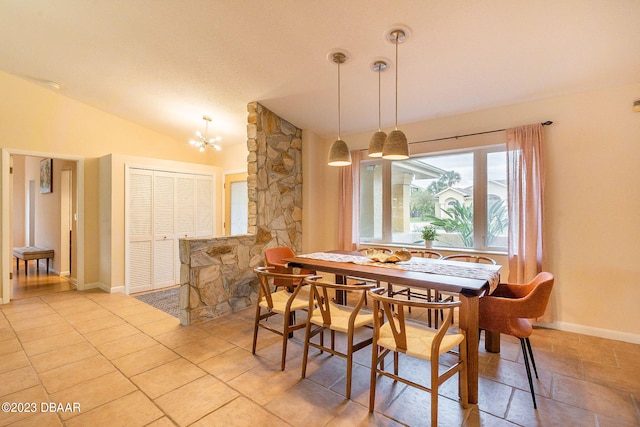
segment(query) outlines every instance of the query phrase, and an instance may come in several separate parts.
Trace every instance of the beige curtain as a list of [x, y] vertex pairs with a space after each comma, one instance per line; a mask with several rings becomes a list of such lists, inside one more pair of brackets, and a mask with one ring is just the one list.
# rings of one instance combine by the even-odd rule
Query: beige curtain
[[542, 151], [543, 141], [543, 128], [541, 124], [535, 124], [510, 129], [506, 131], [507, 141], [508, 208], [509, 218], [508, 252], [509, 266], [509, 283], [526, 283], [542, 270], [543, 238], [543, 202], [544, 198], [543, 155]]
[[339, 175], [339, 181], [340, 191], [338, 205], [339, 209], [338, 238], [339, 249], [346, 250], [356, 250], [359, 240], [359, 185], [360, 163], [362, 156], [362, 152], [358, 150], [351, 152], [352, 165], [341, 168]]

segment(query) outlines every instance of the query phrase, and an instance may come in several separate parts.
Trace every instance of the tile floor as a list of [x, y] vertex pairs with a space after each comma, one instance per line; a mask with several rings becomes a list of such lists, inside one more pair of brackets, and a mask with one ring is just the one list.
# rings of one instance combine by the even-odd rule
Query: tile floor
[[[370, 346], [356, 356], [352, 400], [344, 399], [344, 359], [312, 353], [306, 379], [300, 380], [302, 330], [290, 340], [286, 371], [279, 371], [280, 338], [261, 329], [256, 357], [251, 354], [253, 309], [183, 328], [176, 319], [127, 295], [72, 291], [13, 301], [0, 307], [0, 402], [15, 402], [14, 409], [34, 408], [36, 412], [0, 412], [0, 425], [39, 426], [223, 426], [278, 426], [429, 425], [429, 394], [383, 379], [379, 381], [375, 414], [367, 414]], [[532, 337], [540, 378], [535, 384], [539, 410], [533, 410], [518, 341], [503, 336], [501, 354], [480, 352], [480, 403], [465, 410], [456, 402], [456, 380], [446, 383], [441, 390], [439, 410], [441, 425], [488, 426], [640, 426], [640, 345], [538, 328]], [[400, 366], [414, 378], [426, 371], [424, 364], [405, 359]]]

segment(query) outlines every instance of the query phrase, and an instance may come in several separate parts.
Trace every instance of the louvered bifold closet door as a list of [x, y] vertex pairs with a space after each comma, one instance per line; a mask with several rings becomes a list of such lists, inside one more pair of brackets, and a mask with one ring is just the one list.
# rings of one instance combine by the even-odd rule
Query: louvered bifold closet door
[[214, 235], [214, 183], [213, 176], [196, 176], [196, 237], [209, 237]]
[[153, 172], [148, 170], [138, 169], [130, 169], [129, 174], [127, 203], [128, 213], [127, 217], [128, 231], [127, 278], [128, 292], [133, 293], [151, 290], [153, 285], [152, 277], [153, 265], [152, 259], [153, 253]]
[[154, 280], [153, 287], [155, 289], [176, 285], [176, 250], [177, 242], [175, 230], [175, 211], [176, 193], [175, 189], [176, 181], [175, 174], [155, 171], [154, 174], [154, 219], [153, 223], [154, 231], [154, 255], [153, 276]]
[[179, 238], [186, 238], [195, 237], [195, 177], [192, 175], [178, 174], [176, 180], [176, 234], [177, 238], [175, 255], [176, 263], [176, 283], [180, 283], [180, 269], [179, 246]]

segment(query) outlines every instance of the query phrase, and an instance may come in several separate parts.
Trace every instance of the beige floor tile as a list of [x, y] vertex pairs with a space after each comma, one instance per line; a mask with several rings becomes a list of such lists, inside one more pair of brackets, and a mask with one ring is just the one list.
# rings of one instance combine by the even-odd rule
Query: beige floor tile
[[620, 391], [586, 381], [555, 375], [554, 380], [553, 399], [571, 405], [629, 423], [637, 423], [639, 420], [636, 408], [630, 393]]
[[38, 412], [34, 414], [29, 414], [30, 416], [24, 418], [19, 421], [13, 425], [21, 427], [57, 427], [63, 425], [59, 418], [57, 414], [53, 412]]
[[318, 426], [323, 426], [340, 413], [351, 402], [342, 396], [312, 382], [304, 379], [277, 396], [264, 406], [266, 409], [295, 426], [305, 427]]
[[20, 350], [15, 352], [5, 354], [1, 356], [0, 370], [0, 374], [21, 368], [28, 366], [31, 364], [27, 356], [24, 351]]
[[93, 304], [94, 308], [85, 311], [75, 312], [65, 315], [65, 319], [71, 324], [76, 324], [85, 322], [90, 321], [99, 321], [99, 319], [113, 315], [110, 311], [103, 308], [97, 304]]
[[39, 327], [46, 327], [50, 326], [54, 324], [65, 324], [67, 323], [61, 316], [56, 313], [42, 316], [34, 317], [27, 317], [23, 319], [15, 320], [11, 320], [11, 324], [15, 331], [20, 331], [25, 329], [29, 329]]
[[[4, 402], [19, 404], [30, 403], [35, 403], [35, 407], [31, 406], [25, 410], [19, 411], [17, 406], [10, 411], [2, 413], [0, 416], [0, 426], [10, 425], [20, 421], [20, 425], [27, 425], [31, 424], [31, 418], [36, 414], [40, 412], [40, 402], [48, 402], [48, 396], [40, 383], [31, 387], [26, 388], [4, 396], [2, 396], [1, 401]], [[30, 421], [25, 421], [28, 417]]]
[[155, 402], [163, 411], [166, 415], [179, 425], [184, 426], [191, 424], [224, 405], [239, 396], [237, 392], [222, 382], [209, 375], [205, 375], [156, 399]]
[[31, 366], [26, 366], [21, 368], [13, 370], [0, 374], [0, 397], [17, 392], [21, 390], [27, 389], [40, 384], [40, 382], [37, 374]]
[[547, 426], [551, 427], [580, 426], [582, 427], [595, 426], [595, 418], [594, 414], [584, 409], [540, 396], [536, 396], [536, 400], [538, 409], [534, 409], [530, 393], [520, 390], [516, 390], [512, 399], [506, 419], [519, 425], [526, 426]]
[[216, 338], [208, 334], [207, 333], [206, 337], [197, 341], [190, 342], [184, 345], [174, 348], [174, 351], [193, 363], [197, 364], [234, 348], [234, 345], [224, 340]]
[[95, 356], [99, 354], [95, 347], [86, 341], [83, 341], [64, 348], [64, 352], [57, 349], [35, 355], [30, 357], [30, 361], [38, 373], [44, 372], [90, 357]]
[[102, 353], [107, 358], [111, 360], [136, 352], [143, 349], [157, 345], [157, 341], [140, 332], [101, 344], [96, 345], [96, 349]]
[[19, 340], [14, 336], [14, 337], [0, 341], [0, 357], [6, 354], [14, 353], [18, 351], [23, 351], [23, 348]]
[[38, 327], [20, 330], [16, 334], [20, 339], [24, 343], [47, 338], [73, 331], [75, 330], [72, 325], [66, 322], [56, 322], [55, 324], [39, 326]]
[[147, 310], [147, 311], [126, 317], [126, 321], [134, 326], [138, 326], [153, 322], [172, 319], [170, 318], [174, 317], [160, 310]]
[[238, 347], [235, 347], [230, 350], [198, 364], [201, 368], [223, 381], [229, 381], [250, 370], [259, 365], [263, 365], [271, 362], [253, 355], [248, 351]]
[[125, 324], [126, 323], [123, 319], [116, 315], [112, 314], [96, 319], [89, 320], [72, 325], [77, 330], [83, 334], [94, 332], [100, 330], [106, 329]]
[[206, 372], [182, 358], [176, 360], [157, 367], [133, 377], [131, 379], [146, 395], [153, 399], [155, 399], [200, 377], [206, 375]]
[[0, 327], [0, 342], [10, 339], [16, 338], [16, 334], [12, 328], [10, 327], [9, 322], [5, 320], [6, 324], [5, 326]]
[[108, 373], [114, 371], [115, 367], [101, 355], [97, 355], [41, 373], [40, 378], [48, 393], [54, 393]]
[[[37, 304], [18, 306], [13, 308], [8, 307], [2, 310], [7, 318], [15, 327], [15, 323], [25, 320], [33, 319], [46, 316], [57, 315], [54, 309], [49, 306], [45, 303]], [[10, 305], [14, 303], [13, 301]]]
[[354, 401], [347, 401], [342, 410], [324, 426], [329, 427], [344, 427], [359, 426], [363, 427], [367, 426], [376, 427], [397, 427], [403, 425], [377, 412], [369, 413], [368, 406], [364, 406], [353, 402]]
[[[52, 402], [79, 404], [82, 412], [86, 412], [101, 405], [131, 393], [137, 389], [130, 381], [119, 372], [115, 371], [99, 377], [94, 378], [71, 387], [52, 394], [50, 398]], [[78, 413], [72, 412], [61, 412], [60, 417], [65, 420], [78, 415]]]
[[464, 427], [514, 427], [519, 425], [492, 415], [485, 412], [481, 411], [474, 407], [471, 411], [464, 423]]
[[86, 341], [82, 335], [73, 329], [72, 331], [44, 338], [23, 343], [23, 346], [26, 353], [31, 356], [55, 350], [59, 350], [72, 345], [84, 342]]
[[132, 316], [136, 316], [142, 313], [157, 311], [157, 309], [145, 303], [139, 301], [134, 298], [132, 299], [136, 302], [125, 305], [112, 306], [108, 309], [115, 314], [123, 318], [126, 318]]
[[94, 345], [99, 345], [109, 343], [116, 340], [136, 334], [140, 332], [137, 328], [124, 322], [123, 324], [108, 328], [89, 332], [84, 334], [85, 338]]
[[151, 423], [146, 425], [146, 427], [175, 427], [175, 423], [171, 421], [168, 417], [165, 416]]
[[[526, 391], [530, 391], [526, 370], [524, 363], [518, 363], [503, 359], [494, 359], [487, 367], [484, 373], [485, 377], [498, 383], [500, 383]], [[550, 396], [553, 374], [546, 368], [544, 364], [538, 364], [537, 366], [539, 377], [537, 380], [532, 368], [532, 376], [535, 393], [547, 397]], [[576, 363], [582, 367], [578, 360]], [[568, 366], [567, 372], [571, 371]]]
[[[430, 425], [431, 421], [431, 409], [432, 397], [431, 393], [420, 390], [413, 387], [407, 387], [388, 407], [379, 409], [379, 411], [386, 416], [408, 425]], [[462, 425], [464, 421], [470, 414], [472, 406], [467, 409], [463, 409], [459, 401], [450, 399], [440, 395], [438, 401], [438, 414], [439, 424], [446, 425]]]
[[81, 298], [83, 299], [67, 303], [62, 302], [57, 304], [51, 304], [55, 311], [66, 318], [69, 317], [73, 319], [77, 316], [82, 314], [91, 313], [97, 311], [101, 308], [98, 304], [87, 298]]
[[273, 427], [282, 427], [291, 425], [284, 420], [270, 413], [257, 404], [246, 398], [241, 396], [219, 409], [193, 424], [192, 427], [208, 427], [229, 426], [250, 426]]
[[193, 327], [183, 327], [171, 331], [154, 336], [155, 339], [169, 348], [175, 348], [189, 343], [206, 339], [210, 337], [208, 333], [200, 329]]
[[155, 404], [140, 392], [137, 391], [130, 394], [70, 419], [66, 421], [66, 426], [69, 427], [103, 426], [107, 427], [131, 427], [144, 426], [163, 417], [163, 414]]
[[171, 317], [166, 319], [161, 320], [147, 323], [138, 326], [139, 329], [150, 336], [155, 337], [155, 336], [181, 328], [180, 321], [176, 318]]
[[640, 393], [640, 369], [637, 365], [632, 367], [628, 365], [619, 368], [602, 365], [588, 361], [583, 362], [586, 381], [592, 382], [612, 388], [624, 391]]
[[274, 400], [280, 400], [285, 392], [301, 381], [300, 370], [288, 371], [281, 371], [279, 363], [268, 362], [257, 366], [228, 382], [229, 385], [234, 388], [260, 405], [265, 405]]
[[179, 355], [164, 346], [156, 343], [155, 345], [121, 357], [113, 360], [112, 363], [129, 378], [172, 361], [178, 359]]

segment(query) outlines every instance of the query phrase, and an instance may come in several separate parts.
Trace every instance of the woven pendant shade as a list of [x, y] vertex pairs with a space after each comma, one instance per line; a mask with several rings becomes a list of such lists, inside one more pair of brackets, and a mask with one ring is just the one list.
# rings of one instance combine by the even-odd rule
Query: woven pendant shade
[[368, 151], [369, 157], [382, 157], [383, 153], [383, 149], [384, 143], [387, 137], [386, 133], [382, 131], [376, 131], [372, 136], [370, 140]]
[[347, 166], [352, 163], [351, 156], [349, 149], [345, 141], [341, 139], [337, 139], [331, 145], [328, 157], [328, 166]]
[[388, 136], [384, 144], [382, 155], [383, 158], [391, 160], [403, 160], [409, 158], [409, 150], [407, 138], [403, 132], [399, 130], [393, 130]]

